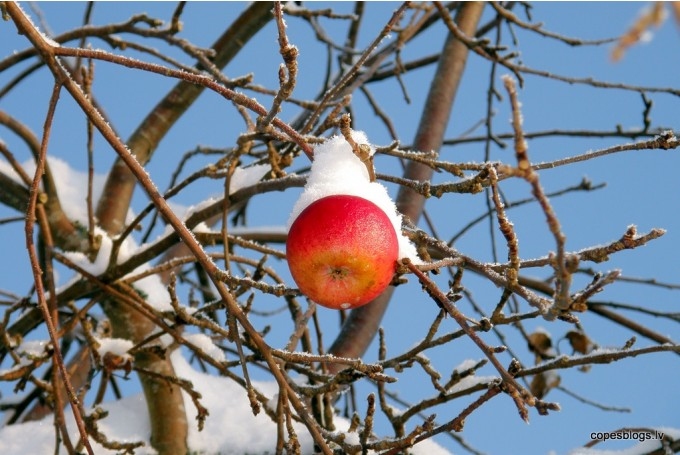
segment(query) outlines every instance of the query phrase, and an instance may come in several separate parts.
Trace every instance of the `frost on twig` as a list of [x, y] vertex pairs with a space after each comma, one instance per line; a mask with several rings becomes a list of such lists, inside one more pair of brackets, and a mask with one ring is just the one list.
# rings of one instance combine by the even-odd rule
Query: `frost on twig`
[[565, 253], [566, 235], [562, 232], [560, 223], [540, 184], [538, 174], [533, 169], [527, 153], [527, 146], [522, 127], [522, 116], [518, 99], [515, 82], [510, 76], [504, 76], [503, 81], [510, 98], [512, 110], [512, 123], [515, 134], [515, 150], [517, 162], [516, 169], [505, 166], [499, 167], [499, 171], [525, 179], [532, 186], [532, 194], [538, 202], [545, 215], [547, 225], [555, 240], [556, 252], [552, 265], [555, 270], [555, 283], [554, 304], [547, 315], [553, 318], [568, 310], [570, 302], [569, 292], [573, 273], [568, 263], [569, 259]]

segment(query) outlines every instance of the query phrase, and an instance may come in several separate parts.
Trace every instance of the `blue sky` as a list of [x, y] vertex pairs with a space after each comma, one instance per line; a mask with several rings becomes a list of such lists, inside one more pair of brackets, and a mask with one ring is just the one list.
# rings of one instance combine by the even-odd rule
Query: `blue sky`
[[[668, 230], [664, 237], [638, 250], [621, 252], [604, 264], [589, 264], [600, 272], [620, 268], [626, 276], [678, 283], [677, 253], [680, 246], [678, 151], [649, 151], [621, 153], [539, 173], [547, 193], [576, 184], [584, 177], [608, 185], [600, 191], [572, 194], [552, 201], [566, 236], [570, 252], [618, 239], [631, 223], [644, 233], [657, 226]], [[560, 402], [562, 411], [543, 418], [532, 411], [530, 426], [521, 421], [508, 397], [498, 397], [469, 417], [462, 435], [468, 443], [486, 453], [564, 453], [589, 441], [589, 433], [625, 427], [680, 426], [678, 378], [680, 363], [674, 354], [654, 354], [607, 365], [595, 365], [589, 372], [563, 371], [562, 385], [583, 396], [606, 405], [632, 408], [632, 413], [606, 412], [575, 400], [556, 389], [546, 399]], [[523, 64], [562, 75], [638, 85], [679, 88], [680, 29], [670, 17], [650, 40], [629, 50], [620, 63], [609, 61], [611, 46], [573, 47], [521, 30], [515, 30]], [[596, 89], [527, 75], [520, 95], [526, 132], [554, 129], [628, 129], [641, 127], [643, 104], [639, 93], [616, 89]], [[178, 157], [197, 146], [231, 147], [244, 124], [231, 105], [215, 94], [204, 93], [161, 144], [147, 170], [160, 188], [166, 188]], [[127, 136], [176, 81], [97, 63], [94, 93], [123, 139]], [[568, 36], [592, 39], [615, 37], [628, 28], [645, 3], [535, 3], [531, 14], [548, 29]], [[397, 290], [383, 323], [392, 355], [420, 340], [437, 311], [412, 278]], [[389, 112], [403, 144], [412, 142], [434, 67], [427, 67], [403, 76], [412, 103], [406, 102], [395, 80], [369, 86], [383, 110]], [[456, 138], [484, 118], [490, 64], [471, 55], [453, 110], [446, 138]], [[82, 171], [86, 168], [84, 145], [85, 121], [64, 93], [58, 108], [49, 152]], [[17, 116], [37, 133], [41, 128], [51, 87], [50, 78], [44, 68], [0, 100], [0, 108]], [[185, 8], [183, 37], [207, 47], [242, 9], [242, 3], [189, 3]], [[225, 71], [230, 78], [253, 72], [256, 84], [275, 86], [278, 63], [275, 29], [271, 23], [248, 44], [255, 52], [240, 54]], [[289, 39], [300, 48], [300, 76], [295, 94], [296, 98], [314, 97], [325, 71], [325, 50], [314, 44], [312, 30], [300, 20], [289, 18]], [[446, 238], [485, 210], [484, 195], [450, 195], [428, 201], [428, 210]], [[29, 288], [29, 270], [19, 225], [0, 225], [5, 258], [0, 264], [0, 288], [22, 293]], [[519, 236], [521, 258], [542, 257], [555, 246], [536, 204], [508, 211]], [[619, 282], [597, 296], [598, 300], [644, 305], [661, 311], [677, 311], [677, 291]], [[533, 162], [549, 161], [627, 142], [619, 138], [555, 138], [530, 141], [529, 155]], [[283, 226], [300, 189], [257, 197], [248, 212], [249, 226]], [[175, 3], [105, 3], [95, 6], [93, 23], [124, 20], [140, 10], [168, 20]], [[57, 34], [80, 24], [84, 7], [82, 3], [38, 3], [53, 31]], [[580, 318], [589, 335], [603, 346], [620, 347], [632, 334], [588, 313]], [[652, 125], [680, 131], [680, 99], [669, 94], [648, 94], [653, 101]], [[392, 139], [361, 96], [357, 93], [354, 123], [377, 145], [387, 145]], [[428, 354], [443, 373], [465, 360], [484, 357], [471, 343], [454, 343]], [[460, 251], [483, 260], [492, 260], [488, 223], [482, 223], [455, 244]], [[388, 19], [395, 3], [370, 3], [359, 44], [367, 45]], [[420, 36], [404, 51], [403, 59], [439, 52], [446, 32], [439, 27]], [[440, 155], [453, 162], [483, 161], [483, 143], [444, 147]], [[498, 290], [470, 275], [465, 283], [479, 305], [490, 311], [500, 295]], [[405, 399], [417, 399], [429, 384], [424, 376], [411, 371], [401, 377], [397, 390]], [[28, 46], [9, 23], [0, 23], [0, 58]], [[187, 206], [221, 190], [219, 181], [198, 185], [175, 200]], [[628, 312], [629, 317], [652, 325], [659, 332], [677, 340], [677, 324]], [[509, 110], [506, 96], [495, 104], [494, 132], [509, 132]], [[105, 173], [114, 155], [101, 139], [96, 140], [96, 172]], [[570, 328], [565, 323], [536, 320], [525, 324], [528, 332], [542, 326], [558, 339]], [[530, 188], [523, 182], [508, 182], [501, 186], [509, 200], [530, 197]], [[464, 398], [436, 410], [439, 423], [453, 417], [471, 401]], [[526, 363], [532, 361], [517, 331], [507, 327], [505, 343], [515, 347]], [[24, 148], [6, 129], [0, 128], [0, 136], [23, 162], [29, 158]], [[325, 344], [330, 344], [336, 329], [337, 314], [322, 309], [321, 318], [327, 329]], [[342, 42], [346, 24], [322, 20], [330, 35]], [[491, 159], [513, 163], [510, 141], [508, 149], [491, 148]], [[398, 172], [394, 160], [378, 159], [378, 173]], [[445, 435], [436, 440], [457, 453], [465, 452]], [[297, 111], [286, 107], [280, 117], [289, 122]], [[17, 73], [14, 69], [0, 75], [1, 86]], [[141, 192], [133, 204], [137, 211], [147, 203]], [[291, 171], [305, 168], [305, 156], [298, 158]], [[337, 11], [350, 12], [351, 4], [332, 4]], [[460, 309], [476, 317], [469, 304], [462, 300]], [[454, 321], [446, 320], [442, 331], [455, 331]], [[450, 181], [452, 176], [437, 174], [434, 183]], [[0, 217], [17, 215], [1, 206]], [[376, 345], [367, 354], [368, 361], [376, 359]], [[588, 281], [580, 276], [573, 287], [584, 286]], [[488, 343], [501, 343], [490, 334], [485, 335]], [[638, 336], [638, 347], [652, 343]], [[539, 270], [534, 276], [546, 278], [547, 270]], [[493, 16], [489, 6], [482, 22]], [[494, 374], [488, 366], [479, 375]], [[447, 276], [440, 276], [440, 284], [445, 287]], [[93, 41], [94, 47], [107, 47], [99, 41]], [[470, 135], [485, 134], [480, 127]], [[498, 245], [503, 245], [502, 237], [496, 232]], [[504, 27], [505, 42], [511, 42]], [[393, 196], [397, 189], [388, 185]]]

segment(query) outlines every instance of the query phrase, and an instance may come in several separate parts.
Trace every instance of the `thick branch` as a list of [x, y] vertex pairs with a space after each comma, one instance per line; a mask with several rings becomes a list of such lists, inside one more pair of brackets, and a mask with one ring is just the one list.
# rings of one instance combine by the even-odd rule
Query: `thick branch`
[[[45, 169], [41, 179], [45, 199], [43, 205], [48, 215], [48, 221], [56, 244], [65, 250], [88, 251], [88, 245], [84, 238], [79, 232], [72, 221], [67, 217], [62, 208], [58, 197], [55, 180], [50, 170], [47, 161], [44, 165]], [[27, 145], [37, 163], [40, 150], [40, 143], [31, 130], [6, 112], [0, 110], [0, 124], [4, 125], [20, 137]], [[27, 193], [21, 190], [21, 186], [4, 175], [0, 179], [0, 201], [18, 210], [25, 212], [28, 199]], [[0, 143], [0, 150], [16, 169], [20, 166], [14, 159], [11, 153], [4, 144]], [[26, 193], [26, 200], [22, 199]]]
[[[148, 162], [161, 140], [174, 124], [194, 102], [202, 92], [204, 87], [181, 80], [154, 108], [131, 136], [127, 144], [137, 160], [142, 164]], [[110, 233], [120, 233], [124, 227], [124, 222], [137, 180], [120, 157], [111, 169], [97, 209], [97, 216], [102, 227]], [[220, 68], [224, 67], [240, 50], [272, 17], [271, 11], [273, 3], [269, 2], [254, 2], [225, 32], [212, 46], [216, 53], [214, 64]]]
[[20, 212], [25, 213], [28, 207], [29, 192], [27, 188], [14, 180], [3, 173], [0, 173], [0, 203], [4, 204]]

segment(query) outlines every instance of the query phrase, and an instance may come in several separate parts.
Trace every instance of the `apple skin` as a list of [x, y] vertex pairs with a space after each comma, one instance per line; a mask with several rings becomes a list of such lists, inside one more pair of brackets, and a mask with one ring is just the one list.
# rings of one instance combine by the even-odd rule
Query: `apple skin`
[[331, 195], [317, 200], [304, 209], [291, 225], [286, 244], [286, 255], [291, 273], [301, 292], [318, 304], [333, 309], [348, 309], [365, 305], [380, 294], [390, 283], [395, 272], [399, 248], [395, 229], [384, 211], [374, 203], [358, 196], [342, 195]]

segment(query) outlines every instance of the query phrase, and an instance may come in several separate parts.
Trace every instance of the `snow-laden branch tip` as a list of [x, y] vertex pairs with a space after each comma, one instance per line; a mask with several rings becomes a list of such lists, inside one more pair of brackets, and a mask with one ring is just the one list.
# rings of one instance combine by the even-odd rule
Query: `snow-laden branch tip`
[[100, 358], [104, 358], [108, 354], [132, 361], [132, 356], [129, 352], [134, 346], [133, 342], [129, 340], [118, 338], [97, 338], [96, 340], [99, 345], [97, 352]]

